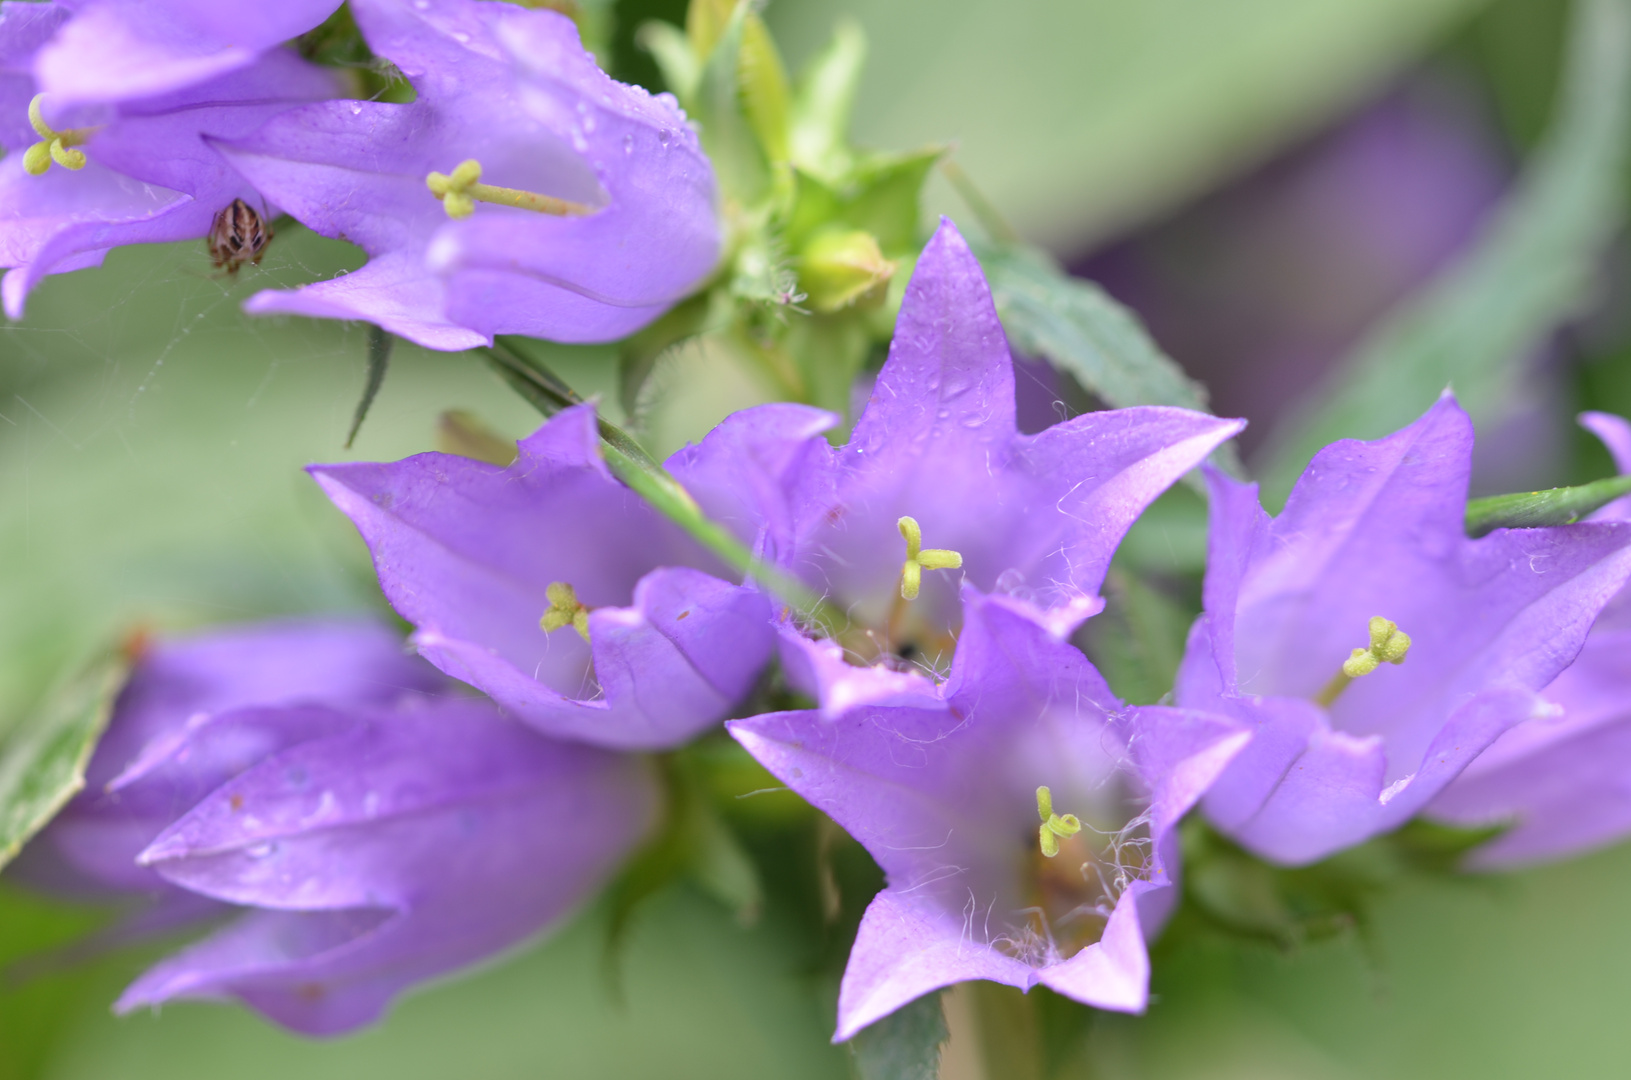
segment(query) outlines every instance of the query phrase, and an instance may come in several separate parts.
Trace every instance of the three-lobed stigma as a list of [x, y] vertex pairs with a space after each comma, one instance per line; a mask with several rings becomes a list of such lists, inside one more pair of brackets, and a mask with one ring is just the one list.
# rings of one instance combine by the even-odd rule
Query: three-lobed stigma
[[1368, 628], [1370, 641], [1367, 647], [1353, 649], [1338, 671], [1314, 699], [1318, 704], [1329, 707], [1353, 679], [1373, 673], [1383, 662], [1395, 665], [1401, 664], [1407, 656], [1411, 645], [1411, 637], [1399, 629], [1396, 623], [1382, 616], [1370, 618]]
[[1060, 815], [1053, 811], [1051, 789], [1046, 785], [1036, 788], [1037, 807], [1041, 823], [1039, 830], [1039, 846], [1044, 857], [1052, 858], [1059, 853], [1058, 839], [1072, 837], [1081, 831], [1082, 825], [1078, 817], [1072, 814]]
[[588, 618], [589, 609], [578, 600], [573, 586], [564, 582], [554, 582], [547, 586], [545, 594], [551, 604], [540, 619], [540, 627], [544, 632], [549, 633], [569, 625], [573, 627], [586, 642], [590, 638]]
[[960, 552], [946, 549], [923, 549], [921, 530], [918, 522], [910, 516], [904, 516], [898, 519], [898, 528], [907, 546], [907, 553], [901, 576], [900, 596], [907, 601], [915, 600], [920, 593], [922, 570], [953, 569], [963, 566]]
[[40, 104], [45, 94], [38, 94], [29, 102], [28, 111], [29, 123], [42, 140], [25, 150], [22, 167], [31, 175], [39, 176], [48, 171], [53, 161], [67, 169], [76, 171], [84, 168], [87, 163], [85, 152], [75, 148], [82, 145], [99, 129], [94, 127], [56, 131], [44, 119]]
[[432, 171], [426, 176], [426, 184], [431, 193], [441, 201], [448, 216], [457, 219], [469, 217], [474, 211], [476, 201], [519, 208], [555, 216], [582, 216], [592, 213], [594, 208], [586, 204], [521, 190], [479, 183], [483, 168], [476, 159], [468, 159], [456, 166], [450, 175]]

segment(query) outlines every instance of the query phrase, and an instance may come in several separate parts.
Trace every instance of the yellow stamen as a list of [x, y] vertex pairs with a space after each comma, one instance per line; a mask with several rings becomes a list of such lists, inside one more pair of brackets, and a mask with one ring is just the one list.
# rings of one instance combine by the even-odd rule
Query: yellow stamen
[[907, 555], [902, 570], [900, 596], [906, 600], [914, 600], [919, 594], [923, 569], [954, 569], [962, 566], [962, 555], [956, 551], [944, 549], [922, 549], [921, 544], [922, 539], [920, 526], [914, 518], [904, 515], [898, 521], [898, 528], [907, 545]]
[[589, 609], [578, 601], [573, 586], [563, 582], [555, 582], [547, 586], [545, 593], [551, 604], [540, 620], [540, 628], [547, 633], [571, 625], [585, 641], [589, 640]]
[[1072, 814], [1058, 815], [1053, 810], [1050, 788], [1044, 785], [1036, 789], [1037, 806], [1041, 824], [1039, 828], [1039, 843], [1042, 854], [1048, 858], [1056, 857], [1059, 851], [1058, 838], [1068, 838], [1080, 832], [1082, 825], [1078, 817]]
[[1365, 648], [1354, 648], [1339, 670], [1315, 698], [1316, 703], [1328, 708], [1352, 680], [1372, 673], [1384, 662], [1396, 665], [1401, 664], [1408, 654], [1411, 644], [1410, 636], [1399, 630], [1396, 623], [1379, 615], [1369, 620], [1369, 646]]
[[592, 213], [594, 208], [586, 204], [521, 190], [479, 183], [482, 169], [478, 161], [470, 159], [459, 164], [450, 175], [432, 171], [426, 178], [427, 188], [441, 201], [448, 216], [456, 219], [468, 217], [474, 212], [475, 201], [485, 202], [519, 208], [555, 216], [582, 216]]
[[88, 163], [84, 152], [74, 148], [87, 142], [101, 128], [95, 127], [55, 130], [44, 119], [40, 104], [45, 94], [39, 94], [32, 99], [28, 107], [28, 116], [31, 125], [42, 141], [29, 147], [25, 152], [23, 162], [25, 171], [32, 175], [42, 175], [49, 169], [52, 161], [69, 170], [80, 170]]

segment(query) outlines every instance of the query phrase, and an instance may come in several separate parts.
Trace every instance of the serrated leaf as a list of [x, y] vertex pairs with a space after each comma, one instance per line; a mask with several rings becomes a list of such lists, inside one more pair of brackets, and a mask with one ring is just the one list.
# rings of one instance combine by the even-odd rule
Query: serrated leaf
[[[1043, 358], [1111, 406], [1163, 405], [1208, 411], [1207, 392], [1158, 347], [1136, 316], [1093, 283], [1069, 276], [1041, 251], [1017, 245], [976, 244], [975, 248], [1006, 331], [1019, 352]], [[1236, 470], [1233, 443], [1223, 446], [1214, 457], [1226, 468]]]
[[130, 673], [131, 659], [127, 650], [111, 649], [86, 664], [54, 691], [30, 717], [13, 729], [0, 751], [0, 868], [9, 863], [21, 849], [84, 785], [86, 766], [110, 716], [115, 699]]
[[915, 253], [918, 248], [922, 189], [929, 171], [945, 152], [942, 147], [933, 147], [896, 155], [872, 155], [856, 163], [841, 184], [832, 184], [808, 172], [796, 169], [793, 207], [783, 235], [790, 250], [799, 250], [815, 232], [829, 228], [847, 228], [871, 233], [886, 254]]
[[1469, 537], [1481, 537], [1498, 528], [1533, 528], [1570, 524], [1631, 492], [1631, 476], [1618, 476], [1583, 485], [1488, 497], [1467, 501], [1465, 527]]
[[849, 1041], [856, 1071], [861, 1080], [934, 1080], [938, 1075], [941, 1047], [948, 1037], [940, 992], [936, 991], [917, 999], [864, 1029]]
[[1336, 438], [1378, 438], [1416, 419], [1449, 384], [1477, 423], [1496, 419], [1512, 404], [1526, 358], [1590, 299], [1597, 266], [1621, 224], [1631, 130], [1631, 0], [1582, 0], [1576, 11], [1559, 110], [1548, 137], [1479, 241], [1425, 293], [1408, 302], [1376, 329], [1308, 405], [1285, 421], [1269, 441], [1261, 473], [1266, 502], [1280, 502], [1315, 452]]
[[794, 165], [833, 184], [851, 167], [847, 133], [868, 47], [863, 29], [853, 18], [841, 17], [828, 44], [808, 64], [800, 75], [792, 106], [790, 150]]

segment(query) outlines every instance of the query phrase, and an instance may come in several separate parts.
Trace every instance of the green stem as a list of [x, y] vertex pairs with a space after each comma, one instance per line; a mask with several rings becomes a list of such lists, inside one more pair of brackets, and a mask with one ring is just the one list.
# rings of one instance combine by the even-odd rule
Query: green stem
[[[733, 569], [760, 583], [826, 636], [837, 636], [848, 621], [801, 582], [756, 558], [748, 547], [726, 528], [708, 518], [687, 491], [627, 433], [604, 419], [597, 419], [602, 453], [610, 472], [658, 511]], [[493, 347], [476, 350], [525, 398], [547, 417], [584, 400], [538, 360], [526, 356], [501, 337]]]

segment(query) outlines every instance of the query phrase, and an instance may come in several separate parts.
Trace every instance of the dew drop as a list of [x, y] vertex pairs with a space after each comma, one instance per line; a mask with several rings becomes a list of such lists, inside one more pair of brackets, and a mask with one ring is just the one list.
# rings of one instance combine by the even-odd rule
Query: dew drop
[[625, 134], [622, 141], [625, 154], [632, 154], [634, 147], [634, 139], [632, 134]]
[[353, 102], [350, 107], [350, 110], [353, 116], [359, 115], [363, 111], [360, 103]]
[[259, 860], [264, 859], [276, 853], [278, 847], [276, 843], [268, 841], [255, 844], [245, 849], [245, 853], [249, 858]]
[[666, 148], [670, 145], [673, 135], [671, 130], [664, 128], [658, 130], [658, 139], [660, 144]]

